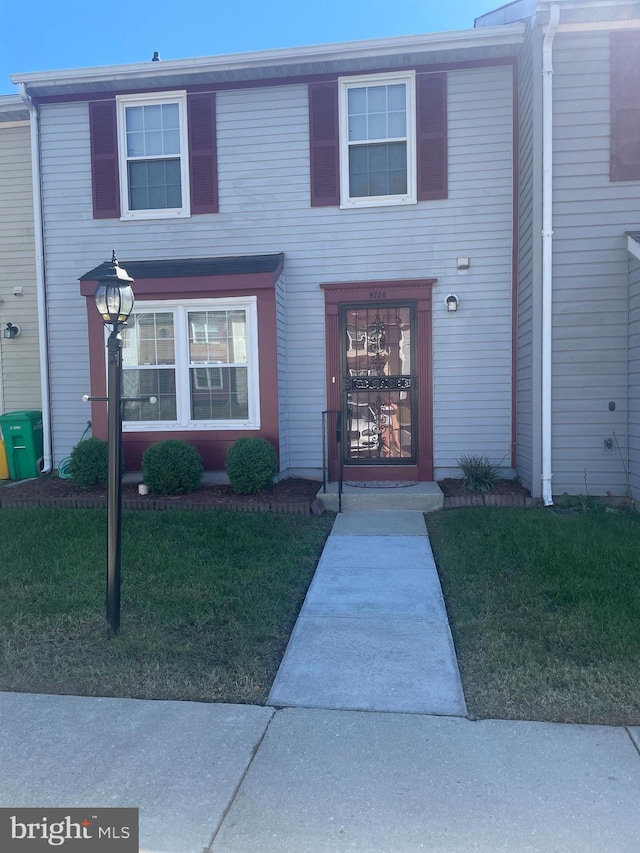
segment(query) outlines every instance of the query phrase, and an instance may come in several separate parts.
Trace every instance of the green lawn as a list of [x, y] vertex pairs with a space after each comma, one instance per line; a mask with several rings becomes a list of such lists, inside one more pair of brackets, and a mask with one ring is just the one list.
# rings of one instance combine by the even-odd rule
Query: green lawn
[[563, 516], [544, 509], [517, 510], [481, 508], [449, 511], [427, 516], [427, 523], [442, 582], [469, 711], [472, 716], [608, 724], [640, 725], [640, 514], [587, 511]]
[[0, 545], [2, 552], [0, 611], [0, 690], [26, 691], [143, 698], [254, 703], [264, 703], [334, 517], [329, 513], [321, 517], [264, 513], [204, 512], [127, 512], [123, 514], [121, 634], [110, 638], [105, 631], [106, 514], [103, 510], [5, 509], [0, 511]]

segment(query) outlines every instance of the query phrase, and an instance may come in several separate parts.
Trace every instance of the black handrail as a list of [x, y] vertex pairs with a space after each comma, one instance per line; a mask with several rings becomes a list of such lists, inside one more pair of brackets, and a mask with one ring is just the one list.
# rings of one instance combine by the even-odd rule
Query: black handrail
[[329, 415], [336, 415], [336, 430], [335, 434], [336, 438], [338, 458], [338, 511], [342, 513], [343, 471], [343, 467], [344, 463], [342, 449], [342, 410], [324, 410], [322, 413], [322, 445], [323, 461], [322, 465], [323, 469], [323, 493], [326, 493], [326, 485], [331, 482], [330, 468], [328, 446], [328, 421]]

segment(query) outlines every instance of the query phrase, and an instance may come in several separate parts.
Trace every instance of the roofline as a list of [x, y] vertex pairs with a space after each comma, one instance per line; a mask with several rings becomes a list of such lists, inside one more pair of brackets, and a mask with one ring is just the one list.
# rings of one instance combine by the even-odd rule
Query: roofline
[[5, 129], [23, 124], [29, 122], [30, 117], [28, 108], [23, 99], [19, 95], [12, 94], [8, 95], [0, 95], [0, 128]]
[[274, 65], [299, 65], [302, 61], [326, 62], [338, 60], [364, 58], [381, 54], [400, 55], [412, 50], [431, 51], [446, 49], [459, 49], [488, 45], [518, 44], [522, 39], [525, 25], [519, 23], [504, 26], [370, 40], [221, 55], [177, 60], [149, 61], [141, 63], [40, 72], [18, 73], [10, 75], [11, 81], [16, 84], [24, 83], [26, 87], [42, 85], [56, 86], [71, 82], [78, 84], [133, 79], [153, 73], [154, 78], [173, 76], [177, 73], [231, 71], [255, 67]]
[[561, 9], [581, 9], [591, 7], [602, 8], [618, 6], [624, 6], [628, 5], [633, 6], [637, 5], [637, 0], [537, 0], [538, 9], [546, 9], [551, 5], [559, 5]]
[[14, 108], [19, 109], [26, 109], [25, 103], [19, 94], [10, 94], [8, 95], [0, 95], [0, 112], [2, 111], [9, 110]]

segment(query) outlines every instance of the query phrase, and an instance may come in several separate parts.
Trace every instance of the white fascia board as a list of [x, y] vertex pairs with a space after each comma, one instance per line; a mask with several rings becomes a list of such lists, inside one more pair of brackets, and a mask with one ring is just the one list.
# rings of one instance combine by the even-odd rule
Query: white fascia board
[[79, 84], [111, 80], [115, 81], [146, 76], [152, 73], [155, 78], [178, 73], [231, 71], [255, 67], [294, 65], [306, 62], [326, 62], [370, 57], [380, 55], [400, 55], [413, 51], [425, 52], [517, 44], [521, 43], [525, 25], [519, 23], [496, 27], [491, 27], [432, 34], [396, 37], [374, 40], [282, 49], [179, 60], [165, 60], [131, 64], [41, 72], [20, 73], [9, 75], [13, 83], [29, 86], [62, 84], [73, 82]]
[[2, 111], [16, 107], [17, 108], [25, 109], [25, 104], [22, 98], [17, 94], [12, 94], [8, 95], [0, 95], [0, 111]]
[[568, 9], [580, 9], [595, 8], [599, 10], [609, 7], [617, 7], [624, 6], [635, 7], [637, 4], [637, 0], [538, 0], [538, 10], [546, 10], [552, 5], [558, 5], [561, 10]]

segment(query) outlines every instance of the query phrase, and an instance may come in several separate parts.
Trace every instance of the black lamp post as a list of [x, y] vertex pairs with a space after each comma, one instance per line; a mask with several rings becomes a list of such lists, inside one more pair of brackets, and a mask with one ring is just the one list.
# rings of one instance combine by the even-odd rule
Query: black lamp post
[[122, 340], [120, 332], [126, 324], [134, 305], [134, 295], [131, 286], [134, 281], [118, 263], [114, 250], [111, 263], [105, 264], [103, 270], [96, 278], [98, 285], [95, 292], [95, 303], [105, 325], [112, 328], [107, 344], [108, 354], [108, 379], [107, 394], [108, 416], [108, 503], [107, 582], [106, 606], [108, 627], [113, 634], [117, 634], [120, 626], [121, 527], [122, 457]]

